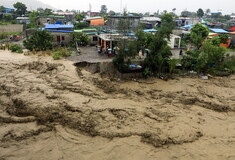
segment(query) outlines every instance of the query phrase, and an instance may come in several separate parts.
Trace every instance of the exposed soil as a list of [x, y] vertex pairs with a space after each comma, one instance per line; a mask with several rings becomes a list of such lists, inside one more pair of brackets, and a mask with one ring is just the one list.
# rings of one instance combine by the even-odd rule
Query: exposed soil
[[197, 78], [182, 78], [174, 80], [164, 81], [156, 79], [125, 81], [115, 80], [103, 77], [98, 74], [92, 74], [84, 70], [76, 69], [72, 62], [64, 60], [54, 61], [48, 57], [29, 57], [0, 50], [0, 159], [38, 159], [103, 160], [127, 160], [184, 159], [207, 159], [230, 160], [235, 159], [235, 75], [222, 78], [218, 77], [208, 80], [204, 80]]

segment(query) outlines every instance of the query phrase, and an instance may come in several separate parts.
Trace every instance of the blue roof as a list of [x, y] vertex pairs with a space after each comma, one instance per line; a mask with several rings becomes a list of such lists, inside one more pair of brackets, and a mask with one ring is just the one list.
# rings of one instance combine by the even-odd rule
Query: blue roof
[[186, 25], [181, 28], [191, 28], [195, 25], [191, 24], [188, 24], [190, 25]]
[[55, 32], [59, 32], [70, 33], [74, 31], [63, 30], [59, 30], [47, 29], [48, 31]]
[[130, 36], [134, 36], [136, 34], [132, 33], [127, 33], [124, 35]]
[[146, 32], [157, 32], [157, 30], [153, 29], [146, 29], [142, 31]]
[[68, 25], [54, 24], [47, 24], [45, 27], [45, 29], [52, 29], [65, 28], [72, 28], [70, 29], [74, 28], [74, 25]]
[[215, 28], [210, 28], [211, 31], [217, 33], [229, 33], [223, 29]]

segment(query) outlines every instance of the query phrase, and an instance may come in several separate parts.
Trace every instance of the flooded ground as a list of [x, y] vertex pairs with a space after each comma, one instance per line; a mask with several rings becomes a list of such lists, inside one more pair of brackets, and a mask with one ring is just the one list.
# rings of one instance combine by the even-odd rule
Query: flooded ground
[[39, 159], [94, 160], [153, 160], [160, 159], [167, 160], [178, 159], [182, 160], [197, 159], [231, 160], [235, 159], [235, 75], [228, 77], [218, 77], [208, 80], [204, 80], [197, 78], [182, 78], [166, 81], [155, 79], [138, 79], [134, 81], [118, 81], [96, 74], [92, 74], [84, 70], [77, 70], [71, 61], [65, 60], [53, 61], [51, 57], [24, 56], [0, 50], [0, 159], [13, 160]]

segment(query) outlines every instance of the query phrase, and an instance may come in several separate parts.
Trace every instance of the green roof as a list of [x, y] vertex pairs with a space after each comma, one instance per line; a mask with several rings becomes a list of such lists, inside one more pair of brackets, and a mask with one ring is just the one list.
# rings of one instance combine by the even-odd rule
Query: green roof
[[97, 31], [97, 29], [95, 28], [89, 28], [85, 29], [82, 29], [82, 31], [88, 31], [92, 30], [93, 32], [93, 30]]
[[74, 30], [74, 32], [82, 32], [82, 30]]
[[60, 15], [62, 16], [58, 15], [49, 15], [48, 17], [63, 18], [66, 16]]
[[91, 35], [97, 34], [97, 32], [87, 32], [84, 34]]
[[97, 29], [93, 28], [86, 28], [88, 29], [75, 30], [73, 31], [76, 32], [85, 32], [87, 34], [92, 33], [96, 33], [97, 31]]
[[213, 33], [211, 32], [210, 31], [209, 36], [217, 35], [217, 33]]

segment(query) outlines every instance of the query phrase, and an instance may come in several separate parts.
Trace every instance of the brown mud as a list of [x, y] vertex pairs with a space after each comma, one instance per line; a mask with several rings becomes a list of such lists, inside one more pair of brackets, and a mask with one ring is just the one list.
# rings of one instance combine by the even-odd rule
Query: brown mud
[[0, 50], [0, 159], [55, 159], [108, 160], [131, 159], [135, 160], [174, 159], [226, 159], [230, 160], [235, 159], [235, 75], [222, 78], [218, 77], [208, 80], [204, 80], [197, 78], [183, 78], [166, 81], [155, 79], [128, 81], [118, 81], [82, 70], [76, 69], [71, 62], [65, 60], [55, 61], [48, 57], [28, 57]]

